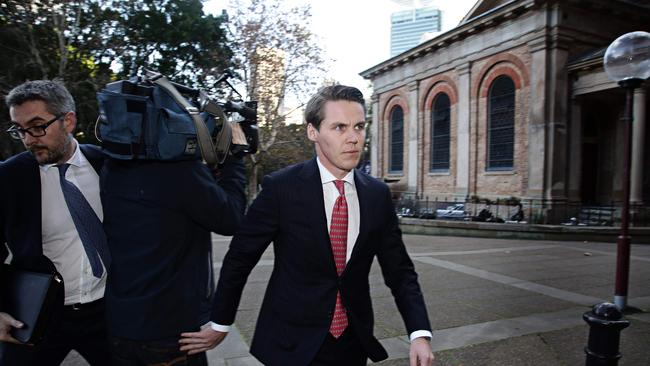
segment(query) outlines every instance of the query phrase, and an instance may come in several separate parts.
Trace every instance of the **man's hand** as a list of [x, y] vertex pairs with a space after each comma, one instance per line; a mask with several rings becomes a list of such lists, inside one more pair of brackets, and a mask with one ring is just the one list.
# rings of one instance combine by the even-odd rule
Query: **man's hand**
[[25, 325], [23, 323], [15, 319], [10, 315], [4, 312], [0, 312], [0, 341], [21, 344], [23, 344], [10, 335], [10, 331], [12, 327], [15, 328], [21, 328]]
[[190, 332], [182, 333], [179, 342], [181, 344], [180, 351], [188, 351], [188, 354], [191, 355], [207, 351], [215, 347], [222, 342], [228, 333], [226, 332], [219, 332], [214, 330], [208, 325], [198, 332]]
[[430, 342], [427, 337], [418, 337], [411, 342], [409, 355], [410, 357], [410, 366], [433, 366], [434, 356], [431, 350]]

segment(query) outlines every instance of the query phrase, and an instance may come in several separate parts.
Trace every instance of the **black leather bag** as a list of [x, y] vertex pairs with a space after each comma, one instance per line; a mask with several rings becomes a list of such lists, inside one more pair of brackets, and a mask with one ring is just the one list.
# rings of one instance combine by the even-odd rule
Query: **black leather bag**
[[43, 273], [14, 268], [10, 265], [4, 264], [0, 270], [0, 311], [10, 314], [14, 318], [24, 323], [23, 328], [12, 328], [11, 335], [21, 342], [35, 344], [42, 340], [53, 313], [60, 305], [62, 299], [61, 295], [64, 285], [61, 275], [57, 273]]

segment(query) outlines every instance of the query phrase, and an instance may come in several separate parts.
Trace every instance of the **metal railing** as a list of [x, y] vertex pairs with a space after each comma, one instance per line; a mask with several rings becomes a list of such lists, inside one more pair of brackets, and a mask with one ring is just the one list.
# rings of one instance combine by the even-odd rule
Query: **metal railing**
[[[411, 217], [427, 219], [461, 220], [466, 221], [484, 221], [510, 223], [582, 226], [620, 226], [622, 202], [614, 201], [607, 204], [585, 204], [578, 202], [562, 202], [545, 200], [509, 198], [501, 199], [463, 199], [443, 197], [420, 197], [412, 193], [398, 192], [393, 192], [394, 204], [398, 215], [404, 217]], [[643, 227], [650, 227], [650, 208], [633, 204], [630, 208], [630, 222], [632, 226]]]

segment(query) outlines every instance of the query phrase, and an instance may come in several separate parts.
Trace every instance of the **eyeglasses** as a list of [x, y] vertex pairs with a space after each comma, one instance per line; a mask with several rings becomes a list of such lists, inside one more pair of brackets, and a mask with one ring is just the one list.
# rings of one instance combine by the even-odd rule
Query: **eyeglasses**
[[25, 138], [27, 133], [33, 137], [41, 137], [46, 135], [46, 130], [50, 125], [64, 117], [68, 112], [64, 112], [43, 124], [35, 126], [30, 127], [25, 129], [14, 125], [5, 131], [14, 139], [17, 140], [21, 140]]

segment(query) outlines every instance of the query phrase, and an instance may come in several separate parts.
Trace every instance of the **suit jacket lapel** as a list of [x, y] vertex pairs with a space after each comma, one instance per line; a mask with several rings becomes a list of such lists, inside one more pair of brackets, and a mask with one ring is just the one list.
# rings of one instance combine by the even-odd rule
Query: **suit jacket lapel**
[[31, 153], [27, 152], [17, 156], [20, 164], [17, 164], [19, 171], [15, 176], [15, 180], [11, 183], [17, 185], [15, 191], [19, 197], [14, 197], [14, 204], [19, 205], [24, 209], [19, 210], [22, 214], [11, 218], [14, 225], [21, 234], [16, 239], [21, 242], [11, 249], [22, 252], [13, 254], [17, 257], [37, 257], [41, 256], [43, 252], [42, 243], [42, 231], [41, 212], [42, 208], [41, 195], [41, 185], [39, 167], [37, 162]]
[[99, 175], [103, 166], [105, 156], [99, 148], [93, 145], [84, 145], [80, 144], [80, 149], [82, 153], [86, 158], [97, 173]]
[[355, 182], [355, 186], [359, 203], [360, 219], [359, 233], [352, 252], [348, 265], [355, 259], [365, 242], [368, 234], [369, 225], [372, 215], [370, 211], [371, 207], [371, 198], [368, 191], [368, 182], [366, 177], [361, 174], [358, 170], [355, 170], [354, 176]]
[[336, 267], [331, 247], [324, 204], [323, 187], [316, 159], [315, 158], [305, 163], [299, 175], [302, 181], [299, 187], [299, 199], [304, 205], [304, 211], [307, 215], [313, 231], [316, 245], [314, 249], [318, 251], [317, 255], [322, 258], [328, 258], [327, 265], [335, 275], [336, 273]]

